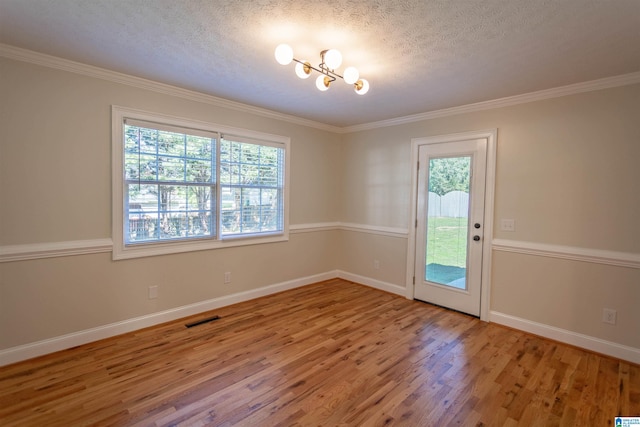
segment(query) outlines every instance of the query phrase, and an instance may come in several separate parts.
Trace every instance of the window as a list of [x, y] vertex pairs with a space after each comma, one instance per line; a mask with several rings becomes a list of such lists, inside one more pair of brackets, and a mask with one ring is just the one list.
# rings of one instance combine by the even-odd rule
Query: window
[[244, 142], [236, 137], [223, 138], [221, 142], [220, 159], [221, 203], [221, 235], [227, 236], [279, 231], [283, 229], [282, 206], [284, 149], [255, 142]]
[[114, 259], [118, 259], [286, 240], [288, 236], [286, 172], [289, 140], [283, 137], [137, 111], [113, 106], [113, 213]]
[[216, 237], [215, 211], [216, 189], [216, 169], [215, 156], [218, 138], [216, 134], [207, 134], [187, 129], [171, 129], [158, 125], [124, 119], [124, 163], [125, 167], [124, 202], [125, 245], [144, 242], [209, 237]]

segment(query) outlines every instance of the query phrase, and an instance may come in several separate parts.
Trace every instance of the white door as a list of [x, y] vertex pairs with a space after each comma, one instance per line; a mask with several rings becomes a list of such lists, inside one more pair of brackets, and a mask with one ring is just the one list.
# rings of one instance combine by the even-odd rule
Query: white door
[[446, 307], [476, 316], [480, 316], [480, 309], [483, 256], [485, 187], [487, 152], [487, 138], [474, 139], [418, 145], [419, 166], [417, 191], [415, 283], [414, 298]]

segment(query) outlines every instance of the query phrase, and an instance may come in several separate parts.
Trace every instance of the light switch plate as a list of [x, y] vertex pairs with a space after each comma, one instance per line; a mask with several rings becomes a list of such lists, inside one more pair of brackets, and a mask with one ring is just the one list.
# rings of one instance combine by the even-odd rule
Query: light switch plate
[[501, 222], [501, 227], [500, 227], [502, 231], [514, 232], [515, 230], [515, 220], [513, 219], [502, 219]]

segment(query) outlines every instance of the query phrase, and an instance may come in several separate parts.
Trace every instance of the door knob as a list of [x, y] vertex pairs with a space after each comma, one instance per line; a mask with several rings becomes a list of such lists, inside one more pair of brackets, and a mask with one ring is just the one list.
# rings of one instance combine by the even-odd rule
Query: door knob
[[474, 226], [477, 230], [478, 229], [481, 227], [481, 224], [479, 223], [475, 223]]
[[480, 236], [476, 235], [473, 237], [474, 242], [475, 241], [479, 241], [480, 240]]

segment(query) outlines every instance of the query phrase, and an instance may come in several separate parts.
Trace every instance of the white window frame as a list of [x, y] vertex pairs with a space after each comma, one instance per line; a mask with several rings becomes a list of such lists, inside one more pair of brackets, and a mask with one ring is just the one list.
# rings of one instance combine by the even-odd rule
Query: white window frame
[[[112, 233], [113, 247], [112, 256], [114, 260], [179, 253], [202, 250], [287, 241], [289, 237], [289, 172], [290, 138], [286, 137], [195, 120], [123, 107], [113, 105], [112, 110]], [[272, 233], [248, 234], [239, 234], [228, 236], [222, 236], [219, 221], [215, 238], [151, 242], [126, 244], [124, 221], [125, 210], [124, 191], [125, 178], [124, 171], [124, 123], [126, 119], [157, 123], [164, 125], [230, 135], [284, 148], [283, 229]], [[220, 176], [216, 174], [217, 197], [220, 198]], [[216, 217], [219, 218], [220, 202], [216, 203]], [[216, 154], [216, 163], [219, 164], [219, 156]], [[220, 147], [220, 137], [216, 143]]]

